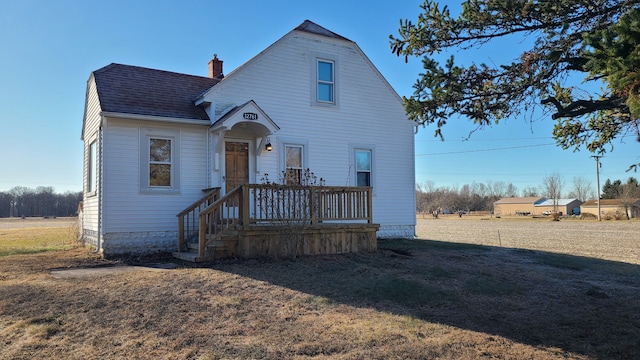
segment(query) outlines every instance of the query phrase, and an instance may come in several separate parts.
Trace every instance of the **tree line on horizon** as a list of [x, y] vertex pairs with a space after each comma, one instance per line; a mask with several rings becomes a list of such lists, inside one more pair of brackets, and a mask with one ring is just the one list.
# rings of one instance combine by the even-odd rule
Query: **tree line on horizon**
[[35, 189], [21, 186], [17, 186], [6, 192], [0, 192], [0, 218], [15, 217], [64, 217], [77, 215], [78, 206], [83, 197], [83, 192], [74, 192], [56, 193], [53, 187], [43, 186], [36, 187]]
[[[531, 186], [525, 187], [520, 191], [511, 183], [500, 181], [489, 181], [485, 183], [473, 183], [460, 186], [443, 186], [439, 187], [432, 181], [427, 181], [422, 184], [416, 184], [416, 212], [421, 213], [428, 213], [436, 210], [453, 212], [462, 211], [493, 211], [493, 202], [506, 197], [544, 197], [557, 200], [563, 197], [585, 201], [597, 198], [591, 182], [583, 177], [573, 177], [571, 191], [564, 192], [564, 181], [558, 172], [545, 177], [539, 187]], [[613, 180], [608, 179], [603, 183], [600, 199], [635, 199], [640, 198], [640, 185], [635, 178], [631, 177], [624, 183], [620, 180]]]

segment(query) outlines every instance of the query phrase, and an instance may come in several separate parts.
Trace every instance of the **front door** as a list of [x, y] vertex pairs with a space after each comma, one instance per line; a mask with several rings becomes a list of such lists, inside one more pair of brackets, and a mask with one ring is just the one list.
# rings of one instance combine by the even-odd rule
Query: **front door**
[[225, 144], [225, 192], [228, 192], [241, 185], [249, 183], [249, 142], [243, 142], [227, 141]]

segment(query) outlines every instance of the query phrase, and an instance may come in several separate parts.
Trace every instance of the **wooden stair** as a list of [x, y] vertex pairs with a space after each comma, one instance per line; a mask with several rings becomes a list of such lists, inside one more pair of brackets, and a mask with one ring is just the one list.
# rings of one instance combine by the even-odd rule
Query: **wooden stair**
[[205, 255], [201, 257], [198, 253], [199, 246], [197, 237], [186, 242], [187, 251], [173, 252], [173, 256], [181, 260], [192, 262], [207, 262], [227, 258], [231, 258], [237, 256], [238, 241], [238, 230], [228, 230], [218, 235], [206, 235], [207, 245], [205, 251]]

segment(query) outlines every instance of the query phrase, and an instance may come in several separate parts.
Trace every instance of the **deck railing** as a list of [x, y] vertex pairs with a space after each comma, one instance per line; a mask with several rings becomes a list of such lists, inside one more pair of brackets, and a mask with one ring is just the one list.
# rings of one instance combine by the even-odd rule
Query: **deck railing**
[[312, 224], [324, 222], [347, 222], [360, 221], [372, 224], [372, 187], [302, 186], [290, 186], [271, 184], [251, 184], [244, 187], [245, 198], [249, 200], [245, 205], [249, 206], [244, 215], [243, 224], [271, 223], [275, 224], [293, 221], [300, 221]]
[[[300, 186], [290, 186], [271, 184], [249, 184], [240, 186], [218, 199], [219, 192], [209, 194], [179, 214], [179, 248], [182, 252], [187, 239], [198, 237], [198, 252], [201, 257], [205, 255], [207, 245], [217, 240], [225, 233], [237, 225], [241, 225], [245, 228], [255, 225], [279, 225], [284, 226], [303, 223], [310, 224], [341, 222], [353, 222], [372, 223], [372, 187]], [[197, 217], [197, 228], [194, 229], [194, 217]]]

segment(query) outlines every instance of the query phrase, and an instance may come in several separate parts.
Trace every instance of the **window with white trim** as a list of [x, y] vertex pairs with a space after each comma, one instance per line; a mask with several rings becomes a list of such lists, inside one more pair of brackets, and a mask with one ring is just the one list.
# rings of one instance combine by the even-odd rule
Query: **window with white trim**
[[285, 145], [285, 184], [289, 185], [292, 184], [300, 184], [303, 168], [303, 146], [299, 145]]
[[93, 140], [89, 146], [89, 150], [87, 168], [87, 180], [86, 189], [87, 193], [93, 193], [96, 191], [97, 181], [97, 140]]
[[371, 150], [365, 149], [355, 149], [355, 158], [356, 180], [356, 186], [372, 186], [372, 154]]
[[172, 187], [172, 139], [164, 138], [155, 138], [151, 137], [149, 140], [149, 187]]
[[335, 103], [335, 62], [330, 60], [323, 60], [317, 59], [317, 78], [316, 101], [324, 103]]
[[174, 193], [179, 191], [179, 166], [178, 162], [179, 158], [179, 130], [161, 129], [148, 129], [142, 128], [140, 136], [140, 186], [142, 192], [157, 193], [157, 192]]

